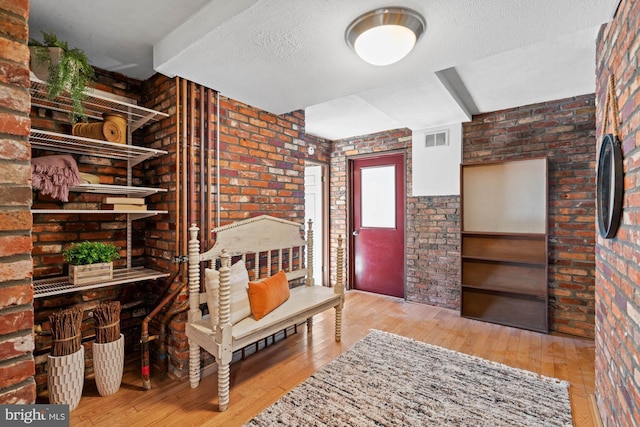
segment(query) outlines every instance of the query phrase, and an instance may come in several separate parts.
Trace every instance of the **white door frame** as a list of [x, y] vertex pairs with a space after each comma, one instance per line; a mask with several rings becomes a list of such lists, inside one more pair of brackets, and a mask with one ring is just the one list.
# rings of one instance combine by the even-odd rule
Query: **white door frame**
[[[316, 166], [320, 167], [321, 185], [321, 196], [315, 200], [321, 203], [321, 223], [316, 225], [321, 232], [319, 233], [314, 233], [314, 249], [320, 247], [321, 261], [320, 265], [314, 264], [314, 277], [321, 277], [321, 281], [316, 280], [316, 285], [327, 285], [329, 282], [329, 272], [328, 263], [329, 257], [328, 232], [329, 220], [328, 222], [329, 207], [328, 198], [329, 194], [327, 173], [328, 169], [328, 165], [321, 163], [306, 161], [304, 166]], [[306, 222], [308, 218], [305, 211], [305, 230], [307, 226]], [[307, 196], [305, 188], [305, 201]]]

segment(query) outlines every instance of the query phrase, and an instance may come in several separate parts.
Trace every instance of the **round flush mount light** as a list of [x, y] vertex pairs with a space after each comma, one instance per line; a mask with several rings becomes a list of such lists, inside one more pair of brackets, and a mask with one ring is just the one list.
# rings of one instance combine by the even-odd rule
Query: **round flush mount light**
[[365, 13], [353, 21], [348, 27], [345, 34], [346, 42], [362, 59], [371, 64], [380, 66], [389, 65], [399, 61], [411, 51], [426, 29], [426, 21], [420, 14], [410, 9], [395, 7], [378, 9]]

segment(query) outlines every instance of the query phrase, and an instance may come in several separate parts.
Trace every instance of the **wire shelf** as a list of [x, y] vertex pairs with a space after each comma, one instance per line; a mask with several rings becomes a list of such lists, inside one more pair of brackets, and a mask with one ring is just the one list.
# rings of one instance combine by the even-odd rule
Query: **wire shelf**
[[33, 281], [34, 287], [34, 298], [37, 298], [91, 289], [99, 288], [140, 281], [147, 280], [154, 280], [169, 276], [169, 273], [164, 273], [142, 267], [129, 268], [117, 269], [113, 271], [113, 279], [90, 284], [74, 285], [69, 282], [67, 277], [59, 277], [35, 280]]
[[109, 210], [87, 209], [32, 209], [32, 214], [128, 214], [131, 220], [135, 220], [157, 215], [169, 213], [168, 211], [150, 210], [146, 211], [136, 210]]
[[[128, 175], [128, 184], [131, 184], [131, 167], [151, 158], [167, 155], [166, 151], [81, 137], [31, 128], [29, 140], [31, 147], [57, 152], [127, 161]], [[85, 92], [87, 97], [83, 104], [86, 115], [91, 119], [102, 120], [105, 113], [120, 114], [128, 119], [128, 140], [131, 141], [130, 134], [141, 127], [158, 121], [169, 116], [169, 114], [136, 105], [135, 101], [96, 89], [91, 89]], [[73, 286], [66, 277], [58, 277], [34, 280], [34, 298], [37, 298], [146, 280], [154, 280], [170, 275], [142, 267], [115, 269], [112, 280]], [[166, 210], [162, 211], [82, 209], [31, 209], [32, 214], [97, 214], [126, 215], [127, 223], [127, 265], [131, 267], [131, 221], [161, 214], [167, 214]], [[47, 84], [31, 73], [31, 106], [67, 113], [73, 112], [73, 103], [67, 92], [53, 100], [47, 99]], [[69, 189], [75, 192], [94, 193], [143, 197], [167, 190], [154, 188], [98, 184], [82, 184]]]
[[167, 151], [99, 140], [35, 129], [31, 129], [29, 140], [33, 147], [55, 151], [75, 154], [109, 158], [119, 160], [126, 160], [130, 161], [132, 166], [150, 158], [167, 154]]
[[[90, 118], [101, 120], [104, 113], [118, 113], [123, 115], [128, 118], [129, 125], [132, 132], [148, 123], [152, 123], [169, 116], [169, 114], [143, 107], [124, 101], [123, 99], [108, 93], [90, 89], [86, 91], [87, 97], [83, 103], [85, 114]], [[31, 78], [30, 92], [32, 97], [31, 102], [33, 106], [45, 108], [52, 110], [65, 112], [69, 113], [73, 112], [73, 102], [66, 92], [54, 100], [47, 99], [47, 84], [36, 77], [32, 73]]]
[[165, 192], [168, 190], [160, 188], [138, 187], [113, 185], [99, 184], [82, 184], [68, 188], [70, 191], [75, 192], [120, 195], [125, 195], [135, 197], [144, 197], [161, 192]]

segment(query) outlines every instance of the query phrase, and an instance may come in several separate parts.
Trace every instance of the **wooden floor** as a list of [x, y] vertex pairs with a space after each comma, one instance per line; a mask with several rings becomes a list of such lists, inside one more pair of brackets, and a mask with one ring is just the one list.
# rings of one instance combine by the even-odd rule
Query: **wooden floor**
[[314, 318], [314, 330], [310, 335], [301, 327], [298, 333], [231, 366], [231, 392], [229, 409], [222, 413], [217, 412], [217, 375], [205, 376], [197, 389], [191, 389], [187, 380], [179, 381], [152, 379], [152, 389], [147, 391], [142, 389], [139, 362], [128, 363], [121, 389], [110, 397], [99, 397], [92, 380], [87, 380], [79, 407], [71, 413], [71, 426], [240, 426], [367, 334], [371, 328], [387, 331], [461, 352], [475, 355], [511, 366], [570, 381], [570, 396], [575, 426], [584, 427], [595, 425], [591, 410], [590, 397], [594, 392], [594, 341], [555, 334], [547, 335], [460, 318], [458, 312], [350, 290], [347, 294], [344, 314], [342, 343], [336, 343], [333, 338], [333, 311], [328, 311]]

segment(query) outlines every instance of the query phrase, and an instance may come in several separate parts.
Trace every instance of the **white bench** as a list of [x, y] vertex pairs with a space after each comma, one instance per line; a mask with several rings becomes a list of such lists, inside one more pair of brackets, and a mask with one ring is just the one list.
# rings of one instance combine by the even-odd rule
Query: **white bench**
[[[306, 321], [309, 333], [312, 327], [312, 316], [330, 308], [335, 308], [335, 340], [340, 342], [342, 309], [344, 302], [344, 290], [342, 282], [343, 248], [342, 239], [338, 240], [336, 285], [332, 288], [314, 285], [313, 276], [313, 234], [310, 220], [306, 242], [301, 236], [302, 226], [297, 223], [264, 215], [213, 229], [216, 234], [216, 242], [211, 250], [201, 253], [197, 226], [190, 227], [189, 256], [189, 302], [190, 306], [186, 331], [190, 345], [189, 370], [190, 385], [193, 389], [200, 384], [200, 348], [204, 349], [215, 357], [218, 370], [218, 389], [219, 411], [227, 410], [229, 400], [229, 372], [233, 352], [287, 328]], [[229, 272], [232, 256], [253, 262], [251, 280], [258, 280], [284, 270], [289, 282], [303, 280], [304, 284], [291, 289], [289, 299], [259, 320], [250, 316], [231, 324], [231, 286], [229, 282]], [[218, 259], [220, 263], [219, 274], [219, 285], [209, 286], [211, 294], [207, 296], [206, 292], [201, 292], [200, 277], [200, 263], [209, 260], [214, 268]], [[210, 314], [203, 317], [200, 305], [207, 302]], [[307, 259], [307, 268], [302, 261], [305, 255]]]

